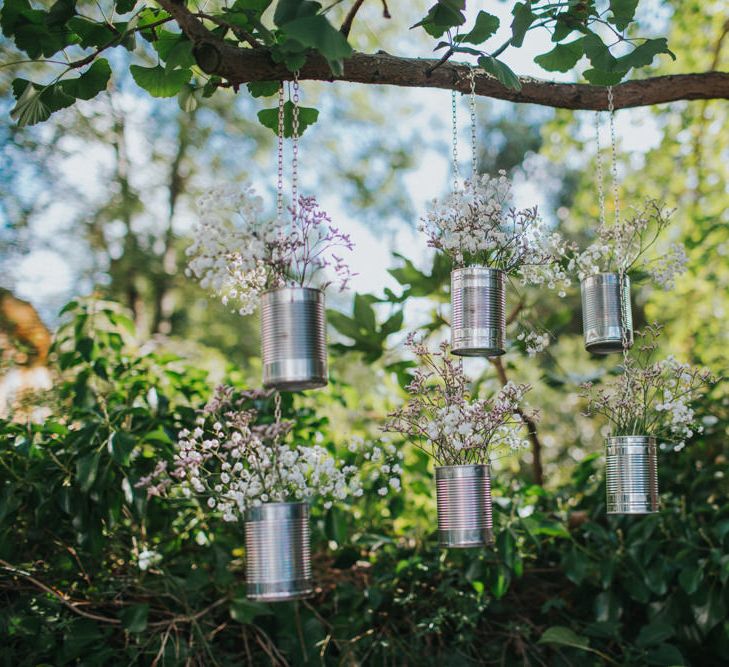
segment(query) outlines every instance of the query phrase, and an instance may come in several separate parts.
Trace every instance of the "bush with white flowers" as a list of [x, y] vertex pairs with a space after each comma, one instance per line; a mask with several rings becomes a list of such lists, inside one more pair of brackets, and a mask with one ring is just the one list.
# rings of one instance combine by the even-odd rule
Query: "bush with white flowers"
[[[483, 399], [472, 395], [460, 363], [451, 357], [446, 343], [442, 343], [438, 351], [433, 352], [411, 335], [406, 343], [420, 363], [406, 389], [410, 396], [408, 401], [404, 406], [389, 414], [383, 430], [400, 434], [412, 439], [413, 443], [432, 457], [437, 465], [459, 465], [487, 463], [500, 455], [518, 451], [528, 446], [528, 441], [525, 437], [524, 411], [520, 404], [531, 387], [526, 384], [508, 383], [491, 398]], [[528, 414], [529, 419], [537, 418], [535, 414]]]
[[631, 215], [615, 224], [602, 223], [598, 229], [596, 240], [583, 251], [577, 254], [569, 263], [569, 270], [576, 273], [580, 280], [592, 275], [603, 272], [622, 272], [631, 276], [633, 280], [647, 274], [661, 287], [667, 291], [673, 288], [676, 277], [684, 272], [688, 260], [683, 244], [673, 243], [658, 250], [658, 241], [669, 226], [674, 211], [665, 209], [659, 201], [647, 200], [641, 209], [633, 209]]
[[671, 444], [677, 452], [685, 446], [686, 440], [703, 430], [698, 421], [693, 405], [701, 391], [718, 380], [708, 370], [680, 362], [672, 356], [656, 361], [652, 360], [662, 328], [657, 325], [648, 325], [645, 330], [636, 332], [640, 344], [631, 356], [626, 359], [620, 375], [613, 381], [603, 386], [593, 386], [592, 382], [583, 385], [583, 395], [587, 400], [587, 415], [602, 415], [610, 423], [610, 436], [627, 436], [631, 435], [654, 436], [664, 444]]
[[[337, 249], [352, 250], [353, 246], [349, 236], [332, 225], [329, 216], [319, 208], [314, 197], [299, 197], [295, 207], [289, 208], [280, 219], [267, 219], [263, 214], [263, 203], [251, 186], [245, 184], [242, 188], [227, 186], [215, 188], [199, 199], [198, 205], [200, 218], [194, 229], [194, 241], [187, 251], [189, 257], [188, 274], [196, 276], [202, 287], [218, 295], [225, 305], [235, 304], [241, 315], [250, 314], [257, 308], [260, 295], [266, 290], [288, 286], [317, 287], [324, 289], [334, 282], [340, 290], [345, 289], [352, 274]], [[324, 275], [327, 269], [334, 273], [334, 279], [328, 282]]]
[[[328, 509], [334, 502], [364, 495], [364, 482], [371, 482], [380, 496], [400, 489], [401, 455], [390, 442], [375, 443], [353, 438], [348, 447], [347, 461], [336, 457], [320, 444], [293, 444], [287, 441], [293, 426], [291, 422], [259, 423], [257, 410], [242, 409], [231, 388], [220, 387], [197, 420], [195, 428], [180, 430], [171, 470], [165, 461], [159, 462], [152, 474], [140, 480], [136, 486], [147, 489], [148, 497], [172, 493], [186, 497], [198, 497], [212, 510], [219, 512], [225, 521], [242, 521], [247, 508], [270, 502], [297, 502], [318, 498]], [[249, 392], [243, 396], [262, 398], [261, 392]]]
[[545, 285], [552, 289], [559, 289], [561, 297], [570, 283], [570, 277], [566, 269], [572, 249], [556, 231], [550, 229], [540, 216], [536, 207], [517, 210], [510, 206], [511, 183], [503, 170], [496, 178], [485, 174], [464, 182], [463, 187], [451, 193], [441, 200], [435, 199], [419, 227], [427, 236], [429, 246], [446, 253], [457, 267], [478, 265], [500, 270], [520, 278], [524, 284]]

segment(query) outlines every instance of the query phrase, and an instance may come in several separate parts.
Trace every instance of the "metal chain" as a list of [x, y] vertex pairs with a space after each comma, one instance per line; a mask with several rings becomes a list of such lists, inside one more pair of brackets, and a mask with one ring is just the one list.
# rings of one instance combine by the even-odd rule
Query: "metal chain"
[[278, 121], [277, 144], [277, 219], [280, 225], [283, 217], [283, 196], [283, 154], [284, 132], [284, 90], [283, 81], [279, 82], [278, 97]]
[[455, 90], [452, 90], [451, 94], [452, 128], [452, 157], [453, 183], [453, 188], [454, 192], [458, 190], [459, 180], [458, 151], [457, 111], [457, 94]]
[[[615, 226], [619, 225], [620, 221], [620, 205], [618, 183], [617, 154], [615, 124], [615, 110], [613, 90], [612, 86], [607, 87], [610, 134], [611, 144], [611, 169], [614, 203]], [[619, 297], [619, 301], [621, 320], [620, 324], [621, 328], [621, 340], [623, 353], [624, 365], [627, 364], [628, 358], [629, 342], [627, 324], [628, 319], [627, 315], [628, 299], [624, 299], [625, 285], [625, 266], [618, 266]]]
[[299, 71], [295, 70], [293, 80], [293, 92], [292, 101], [293, 105], [292, 112], [292, 207], [294, 211], [294, 216], [298, 205], [298, 164], [299, 130], [299, 84], [298, 79], [299, 75]]
[[[281, 395], [279, 391], [275, 391], [274, 396], [274, 417], [276, 426], [278, 427], [280, 425], [282, 416], [281, 401], [282, 403]], [[276, 442], [279, 438], [279, 429], [277, 428], [276, 431]]]
[[604, 177], [600, 141], [600, 112], [595, 110], [595, 128], [596, 146], [597, 180], [599, 207], [599, 221], [601, 226], [604, 226], [605, 222], [605, 207], [604, 184]]
[[615, 220], [616, 226], [620, 221], [620, 207], [618, 187], [617, 155], [616, 142], [615, 121], [614, 123], [615, 112], [613, 90], [612, 86], [608, 86], [608, 105], [610, 129], [611, 141], [611, 151], [612, 171], [613, 189], [615, 212]]
[[470, 66], [469, 72], [470, 84], [470, 97], [469, 102], [470, 112], [471, 134], [472, 162], [472, 180], [475, 180], [477, 176], [477, 166], [478, 162], [477, 158], [476, 113], [475, 76], [475, 72], [473, 66]]

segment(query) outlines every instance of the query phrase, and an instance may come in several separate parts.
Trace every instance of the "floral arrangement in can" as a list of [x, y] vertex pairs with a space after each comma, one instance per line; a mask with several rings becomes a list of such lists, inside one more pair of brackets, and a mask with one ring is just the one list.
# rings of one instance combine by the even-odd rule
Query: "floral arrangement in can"
[[194, 241], [186, 251], [189, 257], [188, 274], [195, 276], [203, 287], [218, 295], [225, 305], [235, 304], [241, 315], [251, 314], [258, 306], [260, 295], [267, 290], [295, 286], [325, 289], [333, 284], [340, 290], [345, 290], [353, 274], [339, 251], [354, 249], [350, 236], [333, 226], [330, 217], [319, 206], [314, 197], [299, 196], [295, 206], [289, 207], [284, 215], [269, 219], [263, 215], [263, 201], [249, 184], [239, 188], [226, 186], [213, 189], [198, 201], [200, 217], [194, 231]]
[[442, 343], [437, 351], [431, 351], [411, 333], [406, 344], [417, 359], [418, 365], [413, 374], [413, 378], [406, 388], [409, 398], [405, 405], [389, 414], [383, 430], [403, 435], [431, 457], [437, 465], [463, 465], [488, 463], [496, 458], [529, 447], [525, 435], [525, 417], [536, 419], [537, 413], [527, 413], [521, 404], [531, 387], [527, 384], [517, 384], [510, 382], [489, 398], [480, 398], [473, 395], [460, 363], [450, 355], [448, 343]]
[[247, 508], [271, 502], [301, 502], [317, 498], [328, 509], [333, 503], [364, 495], [364, 482], [373, 482], [380, 497], [400, 489], [401, 455], [393, 444], [352, 438], [347, 448], [346, 458], [339, 458], [320, 444], [294, 443], [291, 437], [293, 422], [284, 420], [277, 423], [265, 423], [257, 410], [248, 406], [252, 399], [261, 400], [269, 394], [256, 390], [237, 395], [231, 387], [219, 387], [192, 427], [180, 429], [171, 466], [164, 460], [159, 461], [151, 474], [139, 480], [138, 487], [147, 489], [148, 496], [172, 495], [188, 498], [196, 497], [209, 508], [221, 514], [224, 521], [242, 521]]
[[609, 422], [611, 436], [627, 436], [631, 435], [654, 436], [660, 443], [672, 445], [679, 452], [689, 438], [703, 430], [694, 408], [694, 403], [704, 390], [719, 380], [709, 370], [678, 361], [673, 355], [654, 361], [658, 338], [661, 334], [661, 326], [653, 324], [635, 333], [640, 344], [635, 346], [633, 354], [626, 357], [622, 366], [622, 373], [609, 383], [598, 387], [589, 382], [582, 385], [582, 395], [587, 401], [587, 416], [601, 415]]
[[635, 209], [624, 219], [612, 224], [602, 223], [598, 228], [595, 241], [583, 251], [576, 253], [567, 266], [571, 272], [575, 272], [580, 280], [599, 273], [623, 273], [629, 275], [634, 282], [647, 276], [665, 290], [673, 289], [676, 277], [684, 272], [688, 260], [683, 244], [675, 242], [661, 248], [659, 242], [670, 225], [675, 210], [669, 210], [656, 200], [647, 200], [641, 208]]
[[543, 285], [558, 290], [562, 297], [572, 281], [566, 268], [573, 249], [560, 234], [549, 227], [541, 217], [536, 207], [517, 209], [511, 206], [512, 184], [502, 169], [496, 177], [485, 174], [464, 182], [462, 189], [457, 189], [441, 199], [435, 199], [419, 227], [427, 236], [428, 245], [446, 254], [456, 267], [471, 266], [482, 266], [503, 271], [508, 275], [519, 277], [524, 284]]

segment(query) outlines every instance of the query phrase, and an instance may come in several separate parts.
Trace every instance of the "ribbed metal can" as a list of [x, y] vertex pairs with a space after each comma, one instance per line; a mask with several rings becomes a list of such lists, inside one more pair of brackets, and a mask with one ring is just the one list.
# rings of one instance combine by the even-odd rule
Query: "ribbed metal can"
[[[586, 350], [595, 354], [606, 354], [623, 351], [623, 328], [625, 329], [626, 341], [630, 348], [633, 343], [633, 327], [630, 291], [630, 279], [626, 274], [623, 278], [622, 294], [621, 296], [619, 273], [601, 273], [586, 277], [581, 284], [584, 341]], [[623, 322], [623, 311], [626, 316]]]
[[488, 544], [493, 540], [492, 525], [492, 504], [490, 478], [490, 466], [486, 464], [436, 466], [436, 482], [439, 544], [443, 547], [462, 548], [483, 546]]
[[245, 515], [246, 575], [247, 598], [263, 601], [282, 601], [303, 598], [312, 594], [313, 588], [311, 569], [310, 545], [309, 510], [307, 503], [268, 503], [248, 509]]
[[451, 350], [453, 354], [464, 356], [499, 356], [505, 353], [504, 345], [505, 339], [506, 277], [503, 271], [479, 266], [471, 266], [454, 269], [451, 273]]
[[634, 435], [630, 436], [611, 437], [606, 440], [606, 474], [607, 514], [645, 514], [658, 512], [659, 507], [657, 461], [657, 450], [655, 437]]
[[328, 383], [326, 336], [325, 298], [322, 290], [303, 287], [288, 287], [265, 292], [261, 297], [261, 333], [263, 376], [263, 386], [283, 391], [297, 391], [322, 387]]

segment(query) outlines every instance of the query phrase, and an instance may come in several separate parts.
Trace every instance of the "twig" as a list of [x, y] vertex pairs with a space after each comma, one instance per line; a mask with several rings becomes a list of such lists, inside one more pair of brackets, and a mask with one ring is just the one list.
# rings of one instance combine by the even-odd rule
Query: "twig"
[[353, 22], [357, 13], [364, 2], [364, 0], [355, 0], [355, 2], [347, 14], [340, 28], [340, 32], [346, 37], [348, 37], [352, 27]]
[[[538, 436], [534, 420], [518, 408], [517, 412], [522, 418], [528, 430], [528, 436], [532, 445], [533, 467], [534, 482], [538, 485], [542, 486], [544, 481], [543, 474], [543, 467], [541, 457], [542, 446]], [[488, 359], [494, 367], [500, 382], [504, 387], [508, 382], [508, 378], [502, 362], [501, 357], [493, 357]]]

